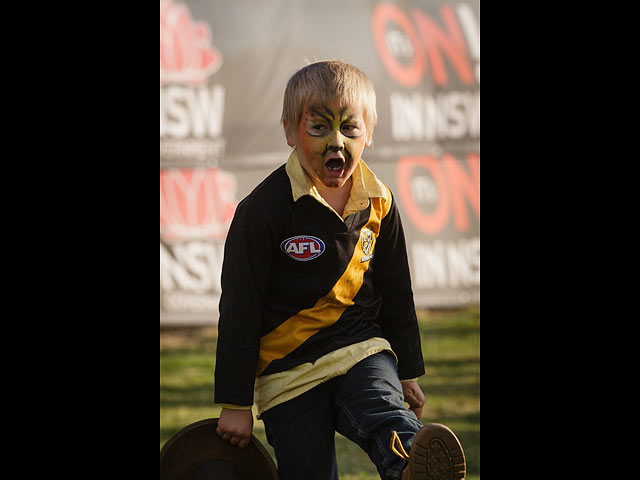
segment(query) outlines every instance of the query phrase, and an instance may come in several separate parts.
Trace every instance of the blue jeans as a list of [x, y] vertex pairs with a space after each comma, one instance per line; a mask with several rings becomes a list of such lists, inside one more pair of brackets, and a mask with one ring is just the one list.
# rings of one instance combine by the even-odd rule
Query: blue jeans
[[395, 429], [406, 451], [410, 450], [414, 435], [422, 426], [414, 413], [403, 405], [403, 394], [394, 358], [387, 352], [380, 352], [361, 361], [344, 375], [332, 379], [295, 398], [268, 410], [262, 414], [268, 442], [274, 447], [280, 480], [333, 480], [338, 478], [334, 437], [336, 431], [357, 444], [369, 455], [382, 479], [399, 479], [406, 463], [390, 450], [391, 431]]

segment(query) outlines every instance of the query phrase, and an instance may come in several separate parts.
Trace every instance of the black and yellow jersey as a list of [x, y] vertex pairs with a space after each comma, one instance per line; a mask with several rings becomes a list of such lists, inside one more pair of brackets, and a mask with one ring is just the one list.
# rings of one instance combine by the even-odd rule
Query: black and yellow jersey
[[373, 173], [361, 162], [365, 173], [355, 178], [352, 193], [342, 218], [317, 195], [307, 194], [291, 181], [292, 168], [301, 169], [294, 150], [287, 165], [277, 169], [250, 193], [238, 206], [225, 243], [215, 377], [215, 403], [252, 406], [255, 380], [294, 369], [304, 364], [310, 365], [331, 353], [373, 339], [386, 339], [398, 359], [398, 372], [401, 379], [415, 378], [423, 374], [424, 369], [403, 231], [398, 210], [390, 190], [376, 179], [371, 187]]

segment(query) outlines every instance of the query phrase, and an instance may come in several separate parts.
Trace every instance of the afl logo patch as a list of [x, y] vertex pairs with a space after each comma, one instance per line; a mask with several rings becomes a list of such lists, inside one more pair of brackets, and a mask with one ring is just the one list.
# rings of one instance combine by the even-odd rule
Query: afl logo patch
[[325, 245], [323, 241], [317, 237], [302, 235], [300, 236], [290, 237], [282, 242], [280, 246], [281, 250], [290, 257], [298, 261], [308, 261], [318, 257], [325, 251]]

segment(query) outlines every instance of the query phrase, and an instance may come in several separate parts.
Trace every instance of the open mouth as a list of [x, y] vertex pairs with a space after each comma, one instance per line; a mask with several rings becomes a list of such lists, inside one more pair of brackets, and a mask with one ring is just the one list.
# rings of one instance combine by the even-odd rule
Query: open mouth
[[325, 162], [325, 166], [331, 175], [341, 176], [344, 171], [345, 161], [342, 157], [332, 157]]
[[344, 162], [342, 159], [338, 158], [333, 158], [329, 160], [328, 160], [325, 164], [328, 169], [334, 171], [338, 171], [343, 168]]

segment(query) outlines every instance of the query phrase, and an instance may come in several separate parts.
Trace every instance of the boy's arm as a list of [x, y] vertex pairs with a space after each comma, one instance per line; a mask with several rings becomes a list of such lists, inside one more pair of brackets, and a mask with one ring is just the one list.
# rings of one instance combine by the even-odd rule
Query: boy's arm
[[277, 251], [277, 235], [272, 221], [264, 211], [264, 205], [261, 206], [250, 200], [239, 203], [225, 242], [224, 255], [221, 280], [222, 290], [219, 307], [218, 336], [216, 354], [214, 393], [214, 402], [218, 404], [227, 404], [251, 406], [253, 402], [253, 392], [260, 345], [263, 302], [271, 279], [274, 252]]
[[417, 322], [409, 269], [405, 238], [399, 211], [392, 195], [389, 200], [393, 202], [389, 211], [382, 221], [380, 234], [376, 242], [373, 263], [373, 276], [375, 288], [382, 294], [382, 303], [379, 316], [385, 338], [389, 341], [398, 358], [398, 372], [401, 380], [412, 379], [422, 376], [425, 372], [420, 341], [420, 334]]

